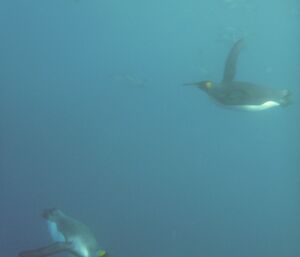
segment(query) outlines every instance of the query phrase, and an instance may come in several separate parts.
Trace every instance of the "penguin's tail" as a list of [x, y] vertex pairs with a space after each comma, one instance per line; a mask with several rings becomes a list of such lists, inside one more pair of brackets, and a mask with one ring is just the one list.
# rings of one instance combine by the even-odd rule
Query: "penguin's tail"
[[288, 90], [284, 90], [282, 91], [281, 106], [285, 107], [291, 104], [292, 104], [292, 100], [291, 98], [292, 96], [292, 92]]
[[21, 257], [44, 257], [52, 255], [66, 251], [71, 252], [72, 252], [72, 250], [71, 243], [61, 242], [57, 242], [48, 246], [42, 247], [37, 249], [24, 251], [20, 252], [18, 256]]

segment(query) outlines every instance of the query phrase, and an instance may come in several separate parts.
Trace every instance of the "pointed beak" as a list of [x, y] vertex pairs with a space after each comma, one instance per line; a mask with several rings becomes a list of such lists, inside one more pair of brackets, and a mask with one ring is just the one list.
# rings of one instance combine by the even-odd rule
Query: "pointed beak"
[[188, 83], [184, 83], [183, 86], [193, 86], [199, 88], [201, 87], [201, 83], [199, 82], [192, 82]]

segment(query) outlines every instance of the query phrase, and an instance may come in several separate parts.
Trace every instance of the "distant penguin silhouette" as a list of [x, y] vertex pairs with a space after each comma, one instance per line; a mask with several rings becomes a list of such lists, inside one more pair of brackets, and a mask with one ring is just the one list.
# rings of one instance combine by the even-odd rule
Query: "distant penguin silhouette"
[[67, 252], [71, 254], [71, 256], [78, 257], [102, 257], [107, 256], [106, 252], [100, 248], [94, 236], [86, 225], [83, 224], [73, 218], [66, 215], [61, 210], [55, 209], [48, 209], [43, 212], [42, 216], [47, 220], [48, 224], [49, 231], [54, 242], [54, 243], [47, 246], [32, 250], [22, 251], [24, 252], [19, 253], [19, 257], [43, 257], [52, 255], [63, 252]]
[[236, 65], [239, 54], [244, 45], [244, 41], [241, 39], [234, 44], [228, 55], [225, 65], [223, 77], [222, 81], [219, 83], [215, 83], [211, 81], [205, 81], [189, 83], [183, 85], [192, 85], [203, 90], [218, 103], [222, 104], [224, 106], [231, 107], [251, 111], [259, 111], [278, 106], [286, 106], [290, 104], [290, 98], [291, 94], [289, 90], [284, 89], [280, 90], [262, 86], [247, 82], [234, 80], [236, 72]]

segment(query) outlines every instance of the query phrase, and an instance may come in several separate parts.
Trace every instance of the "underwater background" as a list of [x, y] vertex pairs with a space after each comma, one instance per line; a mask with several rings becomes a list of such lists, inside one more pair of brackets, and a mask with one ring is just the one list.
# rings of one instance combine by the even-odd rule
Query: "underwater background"
[[[299, 101], [300, 71], [300, 29], [300, 1], [219, 0], [202, 1], [198, 0], [173, 1], [151, 0], [44, 0], [40, 1], [1, 0], [0, 5], [0, 68], [0, 111], [1, 115], [0, 152], [0, 212], [1, 226], [0, 233], [1, 257], [16, 256], [22, 250], [36, 248], [48, 244], [50, 240], [45, 223], [40, 215], [42, 209], [56, 207], [90, 226], [102, 245], [112, 257], [222, 257], [300, 257], [300, 106]], [[293, 92], [293, 104], [285, 108], [276, 108], [261, 112], [247, 112], [228, 110], [213, 103], [204, 92], [192, 87], [183, 87], [182, 83], [209, 79], [221, 81], [225, 59], [234, 42], [243, 37], [246, 43], [238, 62], [237, 78], [276, 88], [287, 88]]]

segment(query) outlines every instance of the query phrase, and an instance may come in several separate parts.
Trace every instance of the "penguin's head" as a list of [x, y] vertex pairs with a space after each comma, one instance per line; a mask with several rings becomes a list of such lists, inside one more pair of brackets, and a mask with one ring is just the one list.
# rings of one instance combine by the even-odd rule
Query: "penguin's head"
[[51, 209], [46, 209], [42, 212], [42, 216], [43, 218], [48, 219], [54, 214], [52, 213], [54, 213], [58, 210], [55, 208], [49, 208]]
[[52, 209], [47, 209], [42, 212], [42, 217], [50, 221], [54, 221], [59, 217], [63, 215], [62, 211], [59, 211], [61, 210], [54, 208], [50, 208]]
[[199, 82], [199, 83], [198, 87], [203, 90], [205, 91], [209, 91], [214, 87], [214, 83], [212, 81], [206, 80], [208, 81], [203, 81]]

